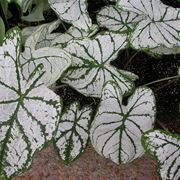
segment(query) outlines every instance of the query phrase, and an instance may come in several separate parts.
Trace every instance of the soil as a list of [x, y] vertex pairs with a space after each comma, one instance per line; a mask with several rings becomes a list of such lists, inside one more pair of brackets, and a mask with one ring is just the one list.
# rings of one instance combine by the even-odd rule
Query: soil
[[49, 147], [38, 154], [34, 159], [33, 164], [30, 170], [25, 173], [14, 178], [14, 180], [160, 180], [156, 172], [156, 163], [148, 157], [144, 156], [141, 158], [136, 160], [132, 163], [127, 164], [118, 166], [111, 161], [100, 156], [91, 148], [87, 148], [85, 152], [79, 159], [69, 166], [65, 166], [62, 161], [58, 157], [54, 151], [52, 147]]
[[[144, 156], [129, 164], [118, 166], [110, 161], [100, 156], [91, 148], [87, 148], [83, 155], [69, 167], [65, 166], [51, 146], [38, 153], [34, 159], [32, 168], [27, 172], [13, 179], [18, 180], [59, 180], [82, 180], [86, 179], [99, 180], [107, 180], [111, 179], [114, 180], [118, 179], [123, 180], [159, 180], [158, 176], [156, 172], [156, 163], [147, 156]], [[112, 63], [115, 67], [133, 72], [139, 76], [139, 80], [135, 82], [137, 87], [159, 79], [172, 76], [177, 75], [177, 71], [180, 64], [180, 54], [174, 55], [162, 56], [158, 58], [153, 57], [143, 52], [138, 52], [132, 49], [128, 49], [120, 52], [118, 58], [114, 61]], [[175, 133], [180, 134], [180, 111], [179, 107], [180, 97], [180, 80], [169, 81], [165, 81], [161, 83], [158, 83], [148, 86], [153, 89], [156, 97], [157, 111], [157, 123], [155, 124], [155, 128], [165, 129]], [[70, 87], [65, 85], [56, 92], [58, 94], [63, 98], [65, 107], [76, 100], [80, 101], [82, 106], [86, 104], [92, 104], [95, 112], [100, 99], [85, 97]], [[115, 4], [109, 0], [88, 0], [89, 5], [88, 10], [94, 23], [96, 22], [95, 15], [102, 7], [108, 4]], [[28, 25], [20, 20], [17, 7], [12, 4], [10, 8], [13, 15], [9, 21], [11, 27], [18, 25], [22, 28]], [[57, 18], [56, 14], [52, 11], [46, 11], [44, 15], [46, 20], [45, 22], [49, 22]], [[175, 7], [180, 7], [180, 3], [175, 0], [167, 1], [169, 0], [163, 0], [164, 3]], [[63, 32], [66, 30], [61, 27], [57, 30]], [[68, 28], [70, 26], [65, 23]], [[57, 85], [61, 85], [60, 81]], [[37, 23], [33, 23], [35, 26]]]

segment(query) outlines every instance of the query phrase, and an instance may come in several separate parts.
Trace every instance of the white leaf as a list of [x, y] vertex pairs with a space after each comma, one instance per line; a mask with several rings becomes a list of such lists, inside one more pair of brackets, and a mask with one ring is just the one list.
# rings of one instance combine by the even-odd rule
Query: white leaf
[[139, 14], [133, 12], [125, 11], [116, 7], [117, 6], [105, 6], [97, 15], [97, 20], [99, 25], [103, 27], [105, 27], [112, 31], [124, 32], [125, 31], [131, 31], [135, 26], [138, 22], [142, 20], [142, 17], [138, 15]]
[[152, 91], [148, 88], [141, 87], [136, 89], [132, 96], [128, 99], [128, 103], [126, 106], [122, 104], [122, 100], [123, 96], [120, 87], [115, 83], [110, 81], [104, 86], [103, 90], [100, 104], [90, 130], [90, 136], [92, 145], [99, 154], [111, 159], [114, 162], [118, 164], [130, 162], [139, 157], [144, 153], [143, 148], [141, 144], [141, 137], [144, 132], [153, 128], [154, 121], [155, 117], [155, 102], [154, 96]]
[[171, 134], [167, 132], [158, 130], [154, 130], [156, 131], [151, 131], [147, 133], [143, 136], [142, 141], [144, 147], [147, 152], [148, 153], [157, 160], [158, 164], [158, 171], [162, 179], [163, 180], [179, 180], [180, 178], [180, 137], [179, 135]]
[[[42, 82], [47, 86], [51, 86], [54, 83], [60, 78], [62, 74], [71, 64], [71, 57], [68, 53], [63, 50], [56, 48], [49, 47], [45, 47], [34, 51], [31, 51], [31, 49], [27, 50], [23, 53], [21, 55], [21, 65], [24, 78], [27, 80], [30, 75], [38, 65], [42, 64], [43, 66], [43, 71], [45, 71], [45, 72], [42, 78]], [[39, 71], [40, 75], [42, 72], [41, 68]]]
[[[40, 63], [44, 66], [43, 71], [45, 71], [45, 73], [42, 78], [43, 83], [47, 86], [49, 86], [56, 82], [55, 81], [59, 79], [62, 73], [70, 66], [71, 62], [71, 58], [70, 54], [58, 48], [52, 47], [47, 47], [45, 46], [50, 46], [52, 41], [56, 35], [54, 34], [50, 34], [59, 24], [58, 22], [54, 22], [54, 23], [42, 25], [28, 38], [25, 44], [25, 49], [23, 53], [21, 53], [20, 60], [22, 67], [22, 71], [25, 79], [28, 79], [29, 76]], [[40, 69], [40, 73], [42, 72]]]
[[57, 148], [60, 155], [66, 164], [70, 164], [73, 161], [85, 150], [89, 136], [89, 129], [92, 111], [92, 109], [90, 106], [86, 106], [79, 110], [79, 104], [80, 103], [76, 102], [66, 109], [66, 110], [62, 116], [58, 127], [56, 136], [55, 137], [55, 145]]
[[51, 46], [63, 47], [64, 46], [71, 41], [77, 39], [83, 39], [85, 37], [90, 37], [95, 34], [98, 30], [97, 26], [92, 26], [92, 31], [88, 32], [84, 31], [81, 30], [76, 27], [73, 27], [73, 26], [69, 28], [66, 32], [59, 35], [53, 40]]
[[105, 33], [107, 34], [97, 36], [93, 39], [86, 38], [82, 40], [78, 40], [70, 43], [65, 49], [72, 55], [72, 65], [64, 75], [62, 79], [63, 82], [68, 84], [74, 88], [78, 91], [86, 96], [90, 96], [99, 97], [101, 96], [102, 89], [104, 84], [109, 80], [113, 80], [117, 82], [122, 89], [123, 94], [127, 95], [134, 89], [134, 85], [131, 79], [125, 76], [119, 70], [114, 67], [110, 65], [110, 62], [116, 58], [118, 53], [121, 49], [125, 48], [127, 44], [126, 37], [119, 34], [113, 33]]
[[23, 45], [25, 43], [28, 37], [32, 34], [34, 33], [32, 32], [34, 32], [42, 25], [38, 26], [29, 26], [22, 29], [22, 37]]
[[71, 23], [76, 27], [77, 27], [86, 31], [88, 31], [91, 29], [92, 23], [92, 22], [88, 14], [87, 9], [87, 0], [53, 0], [49, 0], [49, 3], [52, 9], [58, 14], [59, 18], [69, 23]]
[[145, 49], [154, 49], [159, 48], [155, 52], [159, 54], [166, 53], [167, 55], [167, 48], [176, 48], [180, 46], [180, 10], [179, 8], [175, 8], [165, 5], [159, 0], [150, 0], [146, 1], [140, 0], [120, 0], [118, 3], [120, 8], [137, 13], [142, 16], [144, 16], [144, 19], [136, 26], [135, 30], [132, 34], [130, 40], [133, 46], [138, 49], [140, 48]]
[[60, 21], [58, 20], [54, 22], [41, 25], [36, 29], [35, 30], [27, 39], [25, 45], [25, 50], [31, 48], [31, 50], [36, 50], [40, 48], [46, 47], [50, 47], [52, 42], [60, 33], [52, 33], [54, 29], [55, 30], [60, 25]]
[[19, 29], [15, 28], [8, 32], [2, 47], [3, 49], [3, 58], [0, 62], [0, 132], [0, 176], [6, 178], [10, 178], [26, 169], [30, 166], [34, 153], [42, 149], [45, 143], [46, 143], [52, 139], [61, 111], [61, 101], [59, 97], [41, 83], [42, 73], [35, 74], [28, 78], [28, 81], [24, 80], [21, 72], [19, 60], [21, 39], [20, 36]]

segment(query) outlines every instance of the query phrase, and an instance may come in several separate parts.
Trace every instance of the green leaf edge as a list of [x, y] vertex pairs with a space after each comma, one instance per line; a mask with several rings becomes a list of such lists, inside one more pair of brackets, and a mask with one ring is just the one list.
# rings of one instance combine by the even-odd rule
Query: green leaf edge
[[[126, 98], [126, 96], [122, 94], [121, 90], [121, 89], [118, 84], [114, 81], [112, 80], [107, 81], [105, 84], [104, 83], [103, 90], [108, 83], [109, 83], [114, 86], [114, 85], [119, 88], [120, 92], [121, 96], [122, 95], [122, 100], [125, 96]], [[153, 108], [155, 113], [154, 116], [154, 124], [152, 125], [153, 127], [151, 128], [154, 128], [154, 126], [156, 119], [157, 114], [156, 103], [155, 95], [153, 94], [153, 98], [154, 106]], [[127, 105], [129, 102], [129, 98], [132, 97], [134, 94], [137, 88], [137, 87], [135, 87], [133, 91], [129, 94], [130, 97], [128, 97], [127, 101]], [[102, 94], [100, 100], [100, 101], [96, 109], [95, 114], [95, 116], [98, 111], [102, 101]], [[146, 86], [139, 86], [138, 88], [144, 88], [149, 89], [153, 92], [152, 89]], [[139, 157], [130, 162], [131, 163], [140, 158], [142, 157]], [[128, 163], [124, 163], [120, 162], [119, 165], [127, 164]], [[154, 131], [154, 129], [152, 129], [146, 132], [153, 131]], [[142, 142], [142, 136], [141, 138], [141, 144]], [[91, 125], [90, 130], [92, 126], [92, 122]], [[143, 134], [142, 135], [143, 137]]]
[[[158, 157], [155, 152], [156, 151], [151, 151], [148, 147], [148, 145], [146, 141], [146, 140], [150, 138], [144, 136], [152, 132], [156, 131], [158, 130], [149, 130], [151, 131], [147, 131], [143, 136], [142, 134], [141, 141], [143, 148], [144, 146], [145, 153], [149, 155], [151, 159], [155, 160], [157, 163], [157, 168], [156, 172], [157, 172], [161, 180], [163, 180], [160, 173], [160, 164], [161, 166], [159, 159], [158, 161]], [[180, 135], [171, 133], [167, 131], [161, 130], [158, 129], [159, 132], [161, 133], [177, 139], [179, 142], [180, 140]]]
[[55, 133], [56, 135], [58, 128], [59, 124], [61, 121], [62, 116], [66, 113], [67, 113], [71, 105], [72, 106], [74, 104], [76, 104], [78, 112], [79, 111], [80, 111], [88, 107], [89, 107], [90, 111], [91, 109], [90, 118], [90, 123], [88, 125], [88, 136], [89, 136], [85, 147], [84, 149], [82, 148], [80, 153], [76, 156], [77, 157], [71, 160], [72, 161], [63, 160], [61, 157], [60, 152], [59, 154], [59, 149], [56, 145], [56, 140], [54, 135], [53, 142], [53, 144], [55, 152], [58, 154], [59, 158], [63, 161], [66, 166], [69, 166], [70, 165], [78, 159], [83, 155], [85, 151], [88, 146], [90, 139], [90, 129], [91, 123], [93, 119], [93, 115], [94, 115], [92, 106], [91, 105], [87, 105], [81, 106], [79, 101], [75, 101], [71, 103], [71, 104], [64, 108], [64, 109], [61, 114], [60, 119], [56, 128]]

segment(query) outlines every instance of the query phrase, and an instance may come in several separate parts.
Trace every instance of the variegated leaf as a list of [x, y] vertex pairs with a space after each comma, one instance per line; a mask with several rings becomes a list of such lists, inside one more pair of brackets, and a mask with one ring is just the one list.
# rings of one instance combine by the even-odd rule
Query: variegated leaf
[[173, 53], [173, 48], [178, 48], [178, 50], [180, 50], [179, 45], [180, 47], [180, 9], [171, 7], [164, 4], [159, 0], [150, 0], [146, 1], [140, 0], [119, 0], [118, 4], [123, 9], [137, 13], [142, 16], [144, 16], [144, 19], [136, 26], [135, 30], [132, 34], [130, 40], [133, 46], [134, 47], [138, 49], [140, 48], [145, 49], [153, 49], [156, 53], [161, 54], [166, 53]]
[[127, 95], [132, 91], [134, 87], [134, 83], [128, 76], [124, 76], [119, 70], [114, 67], [110, 65], [110, 62], [116, 58], [118, 53], [121, 49], [125, 48], [127, 43], [126, 36], [114, 33], [105, 33], [107, 34], [97, 36], [93, 39], [86, 38], [82, 40], [78, 40], [70, 43], [65, 49], [72, 55], [72, 65], [64, 75], [62, 79], [63, 82], [68, 84], [74, 88], [78, 91], [86, 96], [100, 97], [101, 95], [103, 85], [109, 80], [113, 80], [117, 82], [122, 89], [123, 94]]
[[105, 27], [112, 31], [125, 32], [127, 32], [133, 30], [135, 26], [138, 22], [142, 20], [142, 17], [140, 16], [136, 13], [128, 11], [125, 11], [116, 7], [117, 6], [105, 6], [97, 15], [97, 20], [99, 25], [103, 27]]
[[80, 111], [80, 106], [78, 102], [76, 102], [71, 105], [66, 110], [62, 116], [59, 124], [55, 138], [55, 144], [62, 159], [64, 160], [65, 164], [69, 164], [77, 158], [85, 149], [88, 141], [89, 135], [89, 129], [92, 111], [92, 107], [88, 106], [83, 107]]
[[95, 34], [98, 30], [97, 26], [92, 26], [92, 31], [88, 32], [84, 31], [81, 30], [76, 27], [73, 27], [73, 26], [69, 28], [66, 32], [59, 35], [52, 41], [51, 46], [63, 47], [67, 45], [70, 41], [78, 39], [82, 39], [86, 37], [90, 37]]
[[41, 25], [37, 26], [29, 26], [22, 29], [22, 42], [24, 45], [29, 36], [31, 36]]
[[25, 79], [28, 79], [29, 76], [39, 64], [43, 64], [44, 69], [45, 73], [42, 78], [43, 83], [47, 86], [49, 86], [56, 82], [55, 81], [59, 79], [62, 73], [70, 66], [71, 62], [71, 58], [70, 54], [58, 48], [52, 47], [45, 47], [51, 45], [52, 38], [53, 40], [56, 35], [54, 34], [50, 34], [53, 30], [58, 24], [58, 22], [54, 22], [56, 23], [42, 25], [28, 38], [25, 44], [25, 49], [23, 53], [21, 53], [20, 60], [22, 68], [22, 71]]
[[88, 14], [87, 9], [87, 0], [52, 0], [48, 0], [51, 7], [54, 11], [58, 14], [59, 18], [67, 22], [72, 24], [80, 29], [82, 29], [86, 31], [90, 31], [92, 26], [92, 22]]
[[141, 87], [137, 88], [130, 98], [128, 99], [128, 103], [126, 106], [122, 104], [122, 95], [121, 88], [115, 83], [110, 81], [104, 86], [102, 93], [101, 101], [95, 117], [91, 127], [90, 134], [91, 142], [96, 151], [101, 155], [111, 159], [114, 162], [118, 164], [130, 162], [137, 158], [141, 156], [144, 152], [143, 148], [141, 144], [141, 137], [143, 133], [153, 128], [154, 121], [155, 117], [155, 101], [153, 93], [149, 88]]
[[30, 48], [32, 50], [36, 50], [45, 47], [50, 47], [52, 42], [56, 37], [60, 35], [60, 33], [51, 33], [60, 25], [60, 21], [58, 20], [54, 22], [41, 25], [36, 29], [35, 30], [27, 39], [25, 43], [25, 50], [28, 50]]
[[[66, 52], [65, 51], [54, 47], [55, 48], [50, 47], [46, 47], [33, 51], [30, 50], [32, 49], [27, 50], [23, 53], [21, 55], [21, 65], [24, 78], [27, 80], [30, 75], [38, 65], [42, 64], [43, 66], [43, 71], [45, 71], [45, 72], [42, 78], [42, 82], [47, 86], [51, 86], [54, 83], [60, 78], [62, 74], [71, 64], [71, 56]], [[39, 71], [40, 75], [42, 72], [41, 68]]]
[[159, 174], [163, 180], [179, 180], [180, 178], [180, 136], [163, 131], [157, 130], [153, 131], [151, 131], [145, 134], [142, 139], [142, 143], [147, 153], [149, 153], [152, 157], [156, 159], [158, 163], [158, 170]]
[[[19, 58], [20, 52], [20, 45], [21, 41], [19, 29], [15, 28], [6, 34], [6, 38], [3, 44], [3, 56], [0, 55], [0, 65], [0, 135], [0, 178], [10, 178], [26, 169], [30, 166], [34, 153], [42, 149], [45, 143], [46, 143], [52, 139], [60, 115], [61, 107], [61, 100], [57, 95], [42, 84], [41, 81], [43, 73], [38, 74], [34, 72], [31, 76], [28, 81], [24, 80], [21, 73]], [[1, 49], [0, 53], [2, 53]]]

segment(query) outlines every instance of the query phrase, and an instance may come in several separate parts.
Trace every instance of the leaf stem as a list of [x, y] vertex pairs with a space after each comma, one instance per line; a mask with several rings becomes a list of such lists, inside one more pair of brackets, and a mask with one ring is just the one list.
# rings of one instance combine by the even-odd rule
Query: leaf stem
[[156, 121], [163, 129], [164, 130], [168, 132], [169, 132], [169, 131], [161, 121], [157, 120]]
[[174, 76], [164, 78], [154, 81], [148, 83], [143, 85], [143, 86], [147, 86], [161, 82], [169, 80], [176, 79], [180, 78], [180, 76], [178, 75]]
[[124, 68], [125, 70], [128, 66], [130, 62], [131, 64], [131, 62], [134, 58], [139, 52], [140, 51], [136, 51], [129, 59], [124, 66]]

